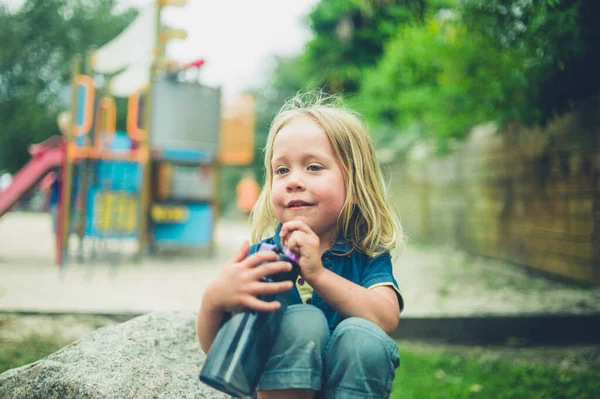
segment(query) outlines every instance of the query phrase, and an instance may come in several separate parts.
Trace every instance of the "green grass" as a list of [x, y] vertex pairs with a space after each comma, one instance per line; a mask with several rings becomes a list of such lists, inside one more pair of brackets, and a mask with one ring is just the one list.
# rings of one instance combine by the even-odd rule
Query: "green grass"
[[55, 352], [69, 343], [57, 335], [46, 336], [48, 335], [41, 336], [36, 334], [31, 334], [18, 340], [12, 340], [8, 341], [0, 339], [0, 373], [12, 368], [19, 367], [39, 360]]
[[600, 398], [600, 382], [598, 378], [598, 370], [575, 371], [563, 370], [557, 367], [532, 364], [514, 364], [501, 360], [487, 360], [464, 356], [459, 354], [431, 353], [426, 354], [400, 350], [401, 366], [396, 372], [392, 397], [398, 399], [420, 398], [427, 399], [492, 398], [497, 399], [520, 398], [560, 398], [571, 399]]

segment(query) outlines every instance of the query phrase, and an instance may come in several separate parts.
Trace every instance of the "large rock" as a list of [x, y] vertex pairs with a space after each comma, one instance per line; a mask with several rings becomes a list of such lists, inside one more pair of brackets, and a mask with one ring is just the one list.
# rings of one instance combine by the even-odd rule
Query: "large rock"
[[89, 399], [104, 398], [226, 398], [229, 397], [201, 383], [198, 377], [205, 358], [197, 341], [194, 325], [195, 314], [170, 312], [166, 313], [151, 313], [120, 324], [99, 329], [86, 338], [76, 342], [37, 362], [18, 368], [12, 369], [0, 374], [0, 398], [54, 399], [83, 398]]

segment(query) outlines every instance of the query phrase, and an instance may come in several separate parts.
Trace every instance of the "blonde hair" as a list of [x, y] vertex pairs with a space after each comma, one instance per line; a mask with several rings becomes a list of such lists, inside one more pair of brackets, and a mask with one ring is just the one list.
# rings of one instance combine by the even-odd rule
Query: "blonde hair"
[[272, 122], [266, 143], [264, 162], [266, 173], [264, 186], [251, 214], [252, 226], [252, 241], [257, 242], [273, 232], [278, 223], [275, 212], [270, 200], [273, 175], [271, 164], [273, 153], [273, 143], [279, 131], [294, 119], [300, 117], [308, 117], [318, 124], [328, 137], [343, 172], [347, 189], [345, 202], [337, 221], [337, 229], [353, 247], [370, 256], [376, 256], [394, 249], [399, 243], [402, 232], [400, 223], [388, 200], [381, 170], [377, 161], [374, 146], [365, 125], [356, 113], [336, 104], [337, 98], [313, 92], [297, 95], [283, 106]]

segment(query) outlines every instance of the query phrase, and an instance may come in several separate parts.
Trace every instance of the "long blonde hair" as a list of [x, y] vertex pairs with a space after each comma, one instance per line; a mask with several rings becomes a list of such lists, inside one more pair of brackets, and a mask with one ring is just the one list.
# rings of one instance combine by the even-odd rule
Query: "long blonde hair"
[[392, 250], [398, 245], [402, 234], [401, 225], [388, 200], [381, 170], [377, 161], [374, 146], [365, 125], [357, 114], [350, 110], [336, 104], [336, 98], [318, 93], [305, 93], [297, 95], [283, 106], [272, 122], [266, 143], [264, 162], [266, 173], [264, 186], [251, 214], [252, 226], [252, 240], [256, 242], [273, 233], [278, 223], [275, 212], [270, 200], [273, 175], [271, 164], [273, 153], [273, 144], [278, 132], [295, 118], [302, 116], [309, 117], [320, 126], [330, 141], [343, 172], [347, 188], [345, 202], [337, 221], [337, 228], [352, 247], [370, 256], [375, 256]]

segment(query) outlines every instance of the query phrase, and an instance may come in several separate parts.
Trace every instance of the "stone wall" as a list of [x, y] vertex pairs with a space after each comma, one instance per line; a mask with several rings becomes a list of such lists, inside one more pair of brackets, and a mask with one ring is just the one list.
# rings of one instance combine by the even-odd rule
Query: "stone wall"
[[508, 126], [502, 134], [497, 133], [493, 125], [481, 126], [472, 131], [467, 141], [458, 145], [449, 156], [436, 156], [426, 145], [419, 145], [384, 167], [391, 181], [391, 194], [410, 242], [427, 242], [448, 243], [478, 254], [504, 259], [561, 277], [585, 282], [600, 283], [600, 97], [581, 106], [575, 111], [558, 119], [543, 129], [529, 129], [516, 123]]

